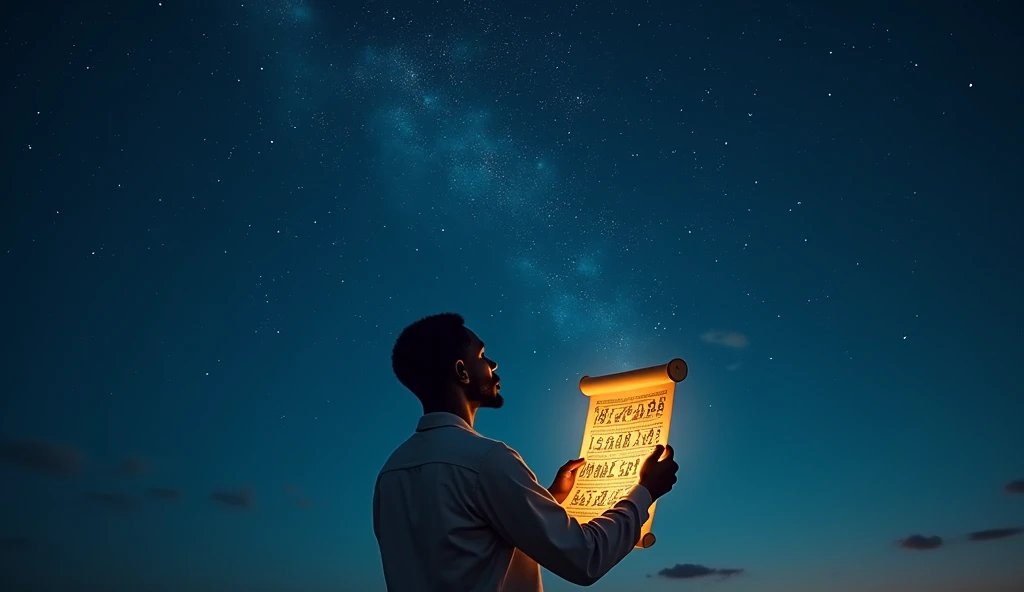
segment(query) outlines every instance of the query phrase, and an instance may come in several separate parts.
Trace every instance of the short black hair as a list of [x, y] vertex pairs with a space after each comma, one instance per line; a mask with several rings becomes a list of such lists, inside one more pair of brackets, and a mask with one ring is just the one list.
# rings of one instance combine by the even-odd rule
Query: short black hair
[[448, 312], [436, 314], [424, 317], [406, 327], [397, 338], [391, 354], [392, 368], [397, 379], [422, 402], [427, 402], [438, 390], [444, 386], [445, 374], [452, 371], [454, 362], [462, 356], [464, 350], [469, 344], [469, 336], [464, 319], [460, 314]]

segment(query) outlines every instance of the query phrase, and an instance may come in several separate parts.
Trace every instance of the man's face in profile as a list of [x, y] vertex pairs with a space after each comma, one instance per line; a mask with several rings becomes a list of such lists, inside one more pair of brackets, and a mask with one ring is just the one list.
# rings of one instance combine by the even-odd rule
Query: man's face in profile
[[469, 383], [466, 389], [468, 400], [478, 403], [481, 408], [499, 408], [503, 406], [504, 400], [500, 393], [500, 377], [494, 372], [498, 364], [485, 356], [484, 344], [472, 330], [466, 329], [470, 337], [469, 344], [463, 358], [469, 378]]

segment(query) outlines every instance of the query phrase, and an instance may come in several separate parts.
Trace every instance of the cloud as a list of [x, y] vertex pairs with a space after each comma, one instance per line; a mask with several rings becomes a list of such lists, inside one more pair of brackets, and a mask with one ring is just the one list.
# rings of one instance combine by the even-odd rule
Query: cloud
[[900, 541], [900, 546], [905, 549], [912, 550], [932, 550], [940, 548], [943, 544], [943, 539], [939, 536], [930, 536], [915, 534], [905, 538]]
[[732, 331], [727, 331], [709, 330], [701, 335], [701, 339], [705, 342], [735, 349], [744, 349], [749, 346], [749, 338], [745, 335], [741, 333]]
[[60, 475], [66, 475], [76, 473], [81, 467], [83, 461], [81, 453], [74, 449], [36, 440], [14, 440], [0, 444], [0, 462], [5, 463], [25, 469], [45, 473]]
[[147, 473], [149, 469], [148, 464], [142, 459], [135, 457], [124, 459], [117, 467], [114, 472], [118, 475], [123, 476], [138, 476]]
[[657, 575], [670, 579], [689, 579], [713, 576], [718, 576], [723, 579], [744, 573], [744, 569], [726, 568], [713, 568], [702, 565], [694, 564], [678, 564], [669, 568], [665, 568], [659, 571]]
[[251, 494], [247, 489], [243, 489], [236, 492], [215, 492], [211, 495], [211, 499], [226, 506], [241, 508], [250, 508], [254, 502]]
[[725, 368], [729, 371], [734, 371], [738, 370], [741, 366], [741, 362], [737, 362], [730, 364]]
[[1014, 528], [1005, 528], [991, 529], [972, 532], [968, 535], [969, 541], [979, 542], [1007, 538], [1018, 535], [1024, 532], [1024, 528], [1012, 527]]
[[294, 497], [297, 504], [301, 507], [309, 507], [312, 505], [312, 501], [308, 498], [304, 496], [301, 488], [293, 484], [289, 484], [285, 486], [285, 492]]
[[1012, 494], [1024, 494], [1024, 479], [1009, 482], [1005, 487], [1005, 492]]
[[34, 546], [33, 541], [30, 537], [24, 536], [8, 536], [6, 537], [0, 537], [0, 552], [17, 552], [31, 550]]
[[128, 494], [100, 492], [89, 492], [84, 496], [90, 501], [111, 509], [122, 511], [132, 511], [137, 509], [137, 502], [134, 497]]
[[151, 488], [147, 491], [151, 497], [164, 500], [177, 500], [182, 498], [183, 494], [180, 490], [172, 488]]

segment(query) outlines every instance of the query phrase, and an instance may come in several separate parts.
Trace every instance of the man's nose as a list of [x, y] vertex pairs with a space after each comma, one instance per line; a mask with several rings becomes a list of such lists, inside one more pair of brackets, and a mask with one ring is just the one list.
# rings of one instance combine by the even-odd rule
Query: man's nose
[[491, 360], [490, 363], [492, 372], [496, 370], [498, 366], [498, 365], [495, 361]]

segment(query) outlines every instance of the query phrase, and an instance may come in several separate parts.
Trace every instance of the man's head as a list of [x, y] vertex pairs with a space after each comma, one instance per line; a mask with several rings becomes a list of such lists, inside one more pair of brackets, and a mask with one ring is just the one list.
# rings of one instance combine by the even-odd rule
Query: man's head
[[467, 328], [461, 315], [454, 313], [443, 313], [425, 317], [406, 327], [397, 338], [392, 353], [392, 367], [397, 379], [420, 400], [427, 412], [465, 403], [472, 410], [482, 407], [499, 408], [505, 403], [499, 392], [499, 377], [494, 372], [498, 365], [486, 357], [483, 343], [476, 334]]

